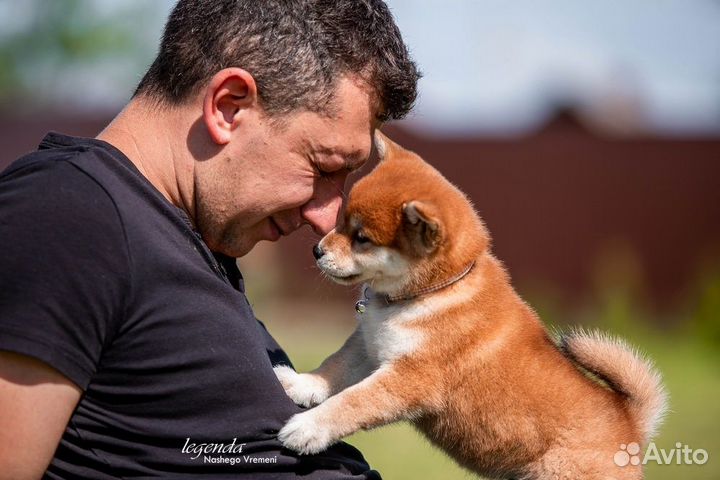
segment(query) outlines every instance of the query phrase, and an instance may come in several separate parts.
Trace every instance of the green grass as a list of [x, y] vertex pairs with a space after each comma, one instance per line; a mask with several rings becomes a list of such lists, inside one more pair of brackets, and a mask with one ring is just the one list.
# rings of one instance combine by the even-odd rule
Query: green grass
[[672, 450], [677, 441], [694, 449], [701, 448], [708, 452], [709, 460], [705, 465], [667, 465], [647, 464], [647, 478], [652, 479], [717, 480], [720, 476], [720, 463], [716, 457], [720, 450], [720, 373], [717, 366], [720, 362], [716, 351], [712, 351], [708, 346], [693, 339], [675, 335], [648, 337], [641, 343], [644, 350], [652, 357], [663, 374], [667, 388], [670, 394], [670, 411], [655, 443], [660, 448]]

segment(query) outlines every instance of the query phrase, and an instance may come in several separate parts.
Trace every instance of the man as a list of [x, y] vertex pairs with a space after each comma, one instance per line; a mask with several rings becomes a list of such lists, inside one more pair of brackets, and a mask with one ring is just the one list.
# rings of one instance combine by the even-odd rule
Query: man
[[370, 156], [372, 133], [384, 119], [403, 117], [415, 99], [418, 73], [382, 0], [180, 0], [168, 19], [159, 53], [127, 107], [95, 140], [49, 134], [34, 153], [16, 161], [0, 177], [0, 479], [158, 477], [361, 479], [378, 478], [355, 449], [341, 443], [316, 456], [300, 456], [281, 448], [275, 434], [298, 409], [276, 380], [271, 367], [288, 359], [251, 312], [234, 259], [248, 253], [259, 240], [276, 240], [306, 224], [323, 234], [334, 226], [346, 177]]

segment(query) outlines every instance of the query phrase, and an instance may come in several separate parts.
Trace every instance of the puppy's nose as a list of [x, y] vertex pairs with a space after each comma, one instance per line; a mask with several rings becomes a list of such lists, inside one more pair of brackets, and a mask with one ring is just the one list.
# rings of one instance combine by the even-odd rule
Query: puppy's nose
[[319, 244], [316, 244], [313, 248], [313, 254], [316, 260], [318, 260], [323, 256], [325, 252], [322, 249]]

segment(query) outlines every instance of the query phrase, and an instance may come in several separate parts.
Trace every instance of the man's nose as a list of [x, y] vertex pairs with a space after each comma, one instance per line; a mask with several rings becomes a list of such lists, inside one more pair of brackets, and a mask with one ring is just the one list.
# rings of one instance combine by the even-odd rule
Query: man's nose
[[314, 231], [319, 234], [324, 235], [330, 232], [335, 226], [339, 212], [342, 206], [342, 190], [331, 184], [330, 187], [326, 185], [322, 192], [316, 192], [316, 196], [301, 208], [301, 213], [304, 220], [311, 225]]

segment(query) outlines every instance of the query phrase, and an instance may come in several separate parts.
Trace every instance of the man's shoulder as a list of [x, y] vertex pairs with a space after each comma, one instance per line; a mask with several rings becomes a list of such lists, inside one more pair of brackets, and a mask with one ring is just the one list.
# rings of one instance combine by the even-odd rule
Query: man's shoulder
[[0, 208], [6, 212], [13, 208], [22, 208], [30, 212], [30, 217], [44, 219], [56, 223], [69, 216], [82, 216], [94, 223], [94, 219], [114, 219], [124, 224], [160, 211], [155, 205], [157, 193], [153, 191], [137, 169], [121, 152], [111, 145], [96, 139], [73, 137], [51, 133], [44, 138], [37, 150], [18, 159], [0, 173]]
[[113, 209], [113, 203], [97, 174], [84, 168], [83, 152], [39, 150], [18, 159], [0, 174], [0, 208], [6, 213], [13, 209], [20, 209], [27, 213], [34, 213], [33, 217], [43, 217], [47, 214], [49, 221], [53, 218], [62, 219], [65, 215], [82, 216], [85, 211]]
[[14, 251], [17, 256], [38, 255], [45, 251], [52, 258], [63, 256], [80, 258], [87, 254], [101, 254], [108, 251], [123, 252], [127, 248], [124, 241], [126, 230], [114, 197], [108, 190], [106, 179], [112, 176], [102, 172], [103, 168], [96, 152], [76, 147], [62, 147], [41, 149], [18, 159], [0, 174], [0, 222], [3, 226], [4, 241], [0, 242], [0, 252]]
[[[41, 184], [41, 178], [49, 178], [69, 187], [77, 183], [84, 184], [89, 180], [101, 186], [110, 178], [124, 177], [125, 182], [137, 180], [137, 175], [133, 172], [134, 168], [123, 154], [112, 147], [97, 140], [50, 133], [42, 141], [36, 151], [27, 154], [11, 163], [4, 171], [0, 172], [0, 184], [21, 183], [28, 188]], [[95, 193], [91, 188], [89, 193]]]

